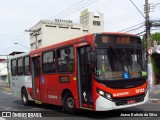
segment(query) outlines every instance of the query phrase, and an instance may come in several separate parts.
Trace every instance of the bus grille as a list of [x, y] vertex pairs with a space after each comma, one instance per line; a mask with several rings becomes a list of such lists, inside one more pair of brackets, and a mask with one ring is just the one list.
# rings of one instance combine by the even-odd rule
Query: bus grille
[[135, 79], [131, 79], [119, 80], [113, 80], [108, 82], [102, 83], [104, 84], [108, 87], [115, 89], [125, 89], [137, 87], [144, 85], [146, 81], [146, 78], [139, 78]]
[[113, 102], [115, 102], [117, 106], [124, 105], [125, 105], [129, 102], [127, 101], [133, 100], [136, 102], [134, 103], [142, 102], [144, 100], [145, 94], [141, 94], [141, 95], [131, 97], [123, 98], [117, 98], [113, 99]]

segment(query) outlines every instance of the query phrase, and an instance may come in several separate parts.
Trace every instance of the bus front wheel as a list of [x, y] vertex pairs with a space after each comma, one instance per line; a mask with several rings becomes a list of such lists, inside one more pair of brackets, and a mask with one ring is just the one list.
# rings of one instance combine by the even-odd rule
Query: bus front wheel
[[24, 105], [28, 105], [29, 104], [28, 95], [26, 89], [24, 89], [26, 88], [22, 89], [21, 96], [23, 106]]
[[67, 92], [64, 96], [64, 103], [63, 101], [64, 108], [67, 112], [74, 113], [75, 111], [75, 102], [73, 96], [70, 92]]

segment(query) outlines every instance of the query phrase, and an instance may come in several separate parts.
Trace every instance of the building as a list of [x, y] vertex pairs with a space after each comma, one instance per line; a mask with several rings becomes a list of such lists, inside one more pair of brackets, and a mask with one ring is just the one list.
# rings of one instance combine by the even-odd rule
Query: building
[[87, 8], [86, 10], [82, 11], [80, 17], [80, 24], [84, 25], [87, 29], [88, 31], [88, 33], [96, 33], [103, 32], [104, 30], [104, 15], [101, 13], [97, 11], [95, 12], [89, 12]]
[[31, 50], [38, 48], [44, 47], [49, 45], [58, 43], [64, 41], [74, 38], [82, 36], [87, 34], [94, 33], [104, 32], [103, 14], [98, 12], [90, 12], [86, 9], [87, 10], [82, 11], [80, 17], [80, 23], [74, 23], [70, 20], [62, 20], [58, 19], [52, 20], [42, 20], [40, 21], [29, 30], [31, 32], [30, 35], [30, 44]]
[[5, 84], [7, 84], [9, 82], [8, 79], [7, 65], [7, 59], [0, 59], [0, 85]]

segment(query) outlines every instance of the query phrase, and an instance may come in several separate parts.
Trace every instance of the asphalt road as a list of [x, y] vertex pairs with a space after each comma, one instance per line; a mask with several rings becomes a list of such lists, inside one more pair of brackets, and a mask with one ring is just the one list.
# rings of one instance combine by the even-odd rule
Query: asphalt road
[[[160, 118], [160, 117], [154, 117], [157, 114], [157, 111], [160, 111], [160, 94], [158, 93], [152, 93], [150, 102], [144, 105], [137, 106], [135, 107], [118, 110], [102, 112], [85, 111], [85, 110], [78, 111], [78, 113], [74, 114], [70, 114], [63, 111], [62, 107], [55, 106], [51, 105], [40, 105], [32, 103], [30, 106], [23, 106], [20, 99], [12, 95], [13, 94], [9, 91], [0, 89], [0, 111], [6, 111], [11, 112], [9, 111], [16, 112], [20, 112], [21, 114], [25, 114], [24, 113], [28, 115], [29, 114], [25, 112], [33, 112], [38, 114], [38, 115], [42, 114], [42, 117], [43, 118], [32, 118], [34, 120], [34, 119], [43, 120], [48, 119], [46, 120], [57, 119], [65, 119], [69, 120], [76, 119], [76, 120], [80, 119], [88, 119], [86, 120], [93, 119], [98, 119], [117, 120], [135, 120], [139, 119], [144, 120], [159, 120]], [[137, 115], [133, 112], [140, 111], [150, 111], [148, 114], [153, 117], [149, 117], [120, 117], [114, 116], [114, 114], [120, 112], [118, 113], [126, 114], [126, 111], [129, 111], [129, 114], [134, 113], [134, 115]], [[14, 120], [29, 119], [31, 118], [16, 117], [17, 118], [3, 117], [5, 118], [0, 117], [0, 120]], [[46, 117], [47, 116], [53, 116], [51, 117]], [[160, 112], [158, 112], [159, 116], [160, 114]], [[144, 112], [142, 115], [144, 116]], [[140, 113], [139, 116], [141, 116]], [[45, 115], [45, 117], [44, 117], [43, 115]]]

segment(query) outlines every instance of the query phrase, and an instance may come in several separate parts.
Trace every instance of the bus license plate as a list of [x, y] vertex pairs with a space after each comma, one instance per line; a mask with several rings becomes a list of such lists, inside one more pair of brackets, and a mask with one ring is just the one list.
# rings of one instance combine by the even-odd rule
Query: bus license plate
[[136, 103], [136, 100], [129, 100], [128, 99], [127, 104], [132, 104]]

